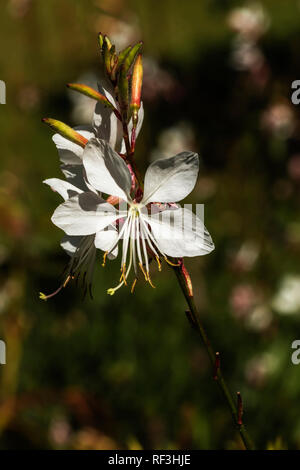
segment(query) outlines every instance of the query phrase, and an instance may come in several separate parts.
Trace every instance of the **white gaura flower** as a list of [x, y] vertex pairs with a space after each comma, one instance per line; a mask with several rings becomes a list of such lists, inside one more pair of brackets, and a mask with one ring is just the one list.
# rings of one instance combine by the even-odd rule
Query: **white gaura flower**
[[[170, 158], [156, 161], [150, 165], [146, 173], [143, 198], [139, 200], [131, 196], [132, 181], [130, 172], [124, 160], [103, 140], [92, 138], [85, 147], [82, 158], [84, 168], [88, 182], [96, 191], [120, 198], [124, 203], [117, 209], [94, 192], [81, 192], [69, 198], [56, 209], [51, 220], [69, 236], [94, 236], [95, 247], [104, 251], [104, 263], [107, 255], [117, 254], [118, 244], [122, 242], [121, 275], [119, 285], [106, 291], [111, 295], [127, 282], [132, 267], [135, 275], [132, 288], [133, 289], [140, 272], [153, 287], [149, 272], [150, 259], [156, 259], [160, 270], [162, 258], [169, 262], [168, 257], [181, 258], [187, 256], [197, 256], [206, 254], [214, 249], [214, 245], [200, 218], [187, 209], [170, 204], [182, 200], [192, 191], [196, 182], [199, 166], [198, 154], [190, 152], [184, 152]], [[167, 204], [168, 210], [158, 211], [158, 203]]]
[[[82, 159], [84, 149], [79, 145], [56, 133], [52, 138], [57, 148], [61, 164], [61, 169], [68, 182], [53, 178], [43, 181], [50, 186], [54, 191], [59, 193], [66, 201], [75, 192], [91, 191], [99, 194], [87, 181], [86, 174], [83, 166]], [[74, 128], [77, 132], [87, 139], [96, 138], [106, 140], [117, 152], [126, 153], [125, 144], [123, 138], [123, 132], [121, 123], [111, 108], [106, 107], [100, 102], [96, 102], [92, 126], [79, 126]], [[61, 243], [62, 248], [72, 257], [78, 248], [83, 242], [80, 236], [70, 236], [66, 235], [63, 239]], [[106, 83], [104, 88], [99, 83], [98, 87], [101, 94], [105, 95], [119, 112], [119, 106], [113, 95], [110, 84]], [[141, 105], [136, 133], [137, 138], [142, 126], [144, 116], [143, 103]], [[130, 120], [128, 127], [130, 139], [132, 130], [132, 120]]]

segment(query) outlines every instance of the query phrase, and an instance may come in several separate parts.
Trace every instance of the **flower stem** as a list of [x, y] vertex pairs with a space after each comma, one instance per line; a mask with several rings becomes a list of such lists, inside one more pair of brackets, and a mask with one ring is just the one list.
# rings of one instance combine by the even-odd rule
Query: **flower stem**
[[216, 354], [213, 349], [204, 328], [203, 327], [201, 318], [194, 301], [194, 297], [190, 295], [181, 266], [175, 266], [171, 268], [175, 271], [178, 281], [191, 313], [191, 318], [194, 327], [199, 333], [214, 369], [214, 377], [218, 384], [225, 400], [231, 412], [233, 421], [240, 435], [246, 449], [249, 450], [254, 450], [255, 446], [246, 429], [244, 424], [241, 421], [240, 413], [235, 403], [223, 376], [220, 367], [215, 368], [216, 362]]
[[134, 141], [134, 145], [131, 145], [129, 135], [127, 122], [123, 119], [122, 120], [123, 134], [123, 138], [125, 143], [126, 153], [126, 162], [130, 164], [135, 174], [136, 180], [140, 188], [143, 189], [143, 182], [140, 174], [134, 159], [135, 145], [135, 139]]

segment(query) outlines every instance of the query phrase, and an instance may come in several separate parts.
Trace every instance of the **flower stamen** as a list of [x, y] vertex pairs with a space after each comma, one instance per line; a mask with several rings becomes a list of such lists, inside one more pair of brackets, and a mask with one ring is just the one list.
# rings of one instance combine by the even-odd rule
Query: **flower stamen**
[[131, 293], [133, 293], [137, 282], [137, 278], [135, 278], [132, 284], [131, 289]]
[[164, 260], [171, 266], [176, 267], [181, 265], [181, 263], [174, 263], [170, 261], [167, 257], [168, 256], [164, 256]]
[[143, 267], [142, 263], [139, 263], [139, 266], [144, 275], [146, 282], [148, 281], [146, 272]]
[[123, 280], [124, 283], [127, 287], [126, 276], [126, 264], [125, 262], [121, 268], [121, 274], [122, 272], [120, 279], [119, 283], [120, 282]]
[[155, 257], [158, 265], [158, 269], [160, 273], [162, 269], [160, 260], [158, 256], [156, 255]]
[[45, 301], [53, 297], [57, 294], [64, 288], [65, 288], [71, 279], [74, 279], [74, 276], [68, 275], [64, 282], [52, 293], [47, 295], [41, 292], [39, 293], [39, 297], [40, 299]]
[[147, 272], [147, 280], [152, 288], [156, 288], [155, 287], [151, 280], [150, 275], [148, 270]]
[[108, 254], [108, 251], [105, 251], [103, 255], [103, 258], [102, 267], [105, 267], [106, 263], [106, 259]]

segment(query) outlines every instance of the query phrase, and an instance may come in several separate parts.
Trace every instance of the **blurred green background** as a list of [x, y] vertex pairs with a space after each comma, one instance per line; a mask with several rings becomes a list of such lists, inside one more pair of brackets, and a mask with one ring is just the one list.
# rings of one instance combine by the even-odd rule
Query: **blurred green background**
[[154, 270], [152, 276], [156, 289], [140, 284], [133, 295], [124, 287], [112, 298], [105, 293], [119, 275], [119, 261], [111, 262], [103, 269], [99, 260], [94, 279], [94, 300], [82, 299], [82, 292], [73, 285], [48, 302], [39, 301], [38, 291], [50, 292], [56, 288], [68, 258], [59, 245], [62, 234], [49, 220], [61, 198], [41, 183], [46, 178], [61, 177], [57, 152], [49, 129], [41, 123], [41, 117], [53, 117], [75, 125], [89, 121], [93, 103], [74, 98], [64, 86], [69, 82], [95, 83], [101, 71], [97, 32], [107, 33], [120, 49], [141, 39], [145, 42], [144, 125], [137, 146], [137, 159], [142, 170], [159, 155], [172, 155], [184, 149], [199, 151], [202, 161], [198, 183], [187, 202], [205, 203], [205, 223], [217, 247], [210, 256], [186, 261], [192, 275], [196, 299], [213, 346], [220, 352], [223, 370], [232, 391], [241, 391], [245, 408], [244, 419], [259, 448], [300, 448], [300, 366], [291, 364], [292, 342], [300, 337], [300, 167], [299, 110], [290, 100], [292, 81], [300, 78], [300, 1], [266, 0], [256, 4], [226, 0], [166, 0], [157, 3], [150, 0], [6, 0], [1, 2], [0, 29], [1, 44], [0, 77], [7, 85], [7, 105], [0, 105], [1, 164], [0, 169], [0, 336], [7, 344], [7, 365], [0, 365], [0, 448], [99, 449], [242, 449], [242, 443], [232, 424], [231, 417], [214, 381], [206, 353], [184, 316], [186, 306], [172, 271], [165, 265], [161, 274]]

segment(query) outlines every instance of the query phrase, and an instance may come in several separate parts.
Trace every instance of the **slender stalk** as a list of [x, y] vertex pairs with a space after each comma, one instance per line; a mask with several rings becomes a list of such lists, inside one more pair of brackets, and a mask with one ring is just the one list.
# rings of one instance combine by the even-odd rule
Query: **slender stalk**
[[247, 450], [254, 450], [255, 448], [254, 444], [247, 431], [244, 424], [242, 424], [240, 414], [235, 403], [219, 367], [215, 369], [216, 359], [216, 354], [213, 349], [204, 328], [203, 327], [200, 315], [196, 307], [193, 296], [190, 295], [188, 289], [181, 267], [174, 266], [173, 269], [177, 277], [180, 286], [190, 310], [192, 317], [193, 325], [200, 335], [203, 343], [208, 354], [212, 365], [214, 369], [215, 378], [220, 388], [224, 398], [231, 412], [234, 423]]
[[136, 164], [135, 161], [134, 157], [135, 147], [135, 141], [134, 139], [133, 145], [131, 145], [129, 136], [128, 127], [127, 123], [122, 118], [123, 135], [126, 151], [126, 162], [130, 164], [133, 170], [138, 184], [141, 189], [143, 188], [143, 182]]

